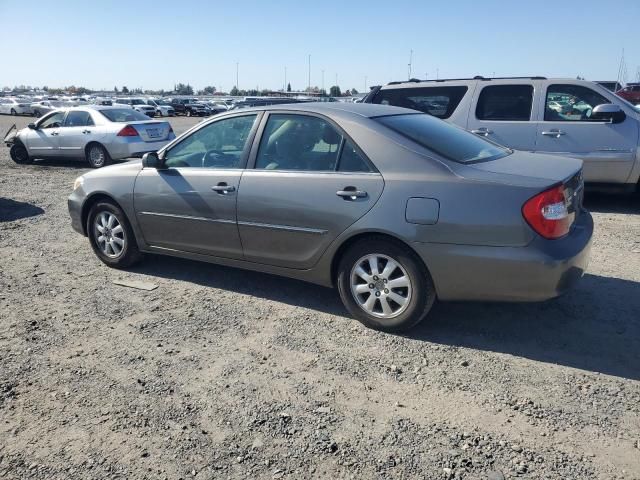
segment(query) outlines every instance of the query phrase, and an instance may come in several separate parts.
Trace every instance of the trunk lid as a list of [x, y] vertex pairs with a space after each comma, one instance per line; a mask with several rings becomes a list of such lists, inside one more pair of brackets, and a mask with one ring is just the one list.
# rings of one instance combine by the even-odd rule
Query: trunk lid
[[169, 122], [151, 121], [149, 122], [137, 122], [129, 123], [138, 133], [143, 141], [148, 142], [154, 142], [163, 141], [168, 139], [171, 128]]

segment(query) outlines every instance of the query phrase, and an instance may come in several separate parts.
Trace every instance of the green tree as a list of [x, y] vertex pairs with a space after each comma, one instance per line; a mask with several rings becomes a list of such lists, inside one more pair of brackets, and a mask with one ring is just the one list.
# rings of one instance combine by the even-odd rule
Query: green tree
[[358, 94], [359, 92], [354, 88], [351, 89], [351, 94], [354, 95]]
[[125, 86], [123, 86], [121, 90], [123, 94], [127, 94], [129, 93], [129, 89]]
[[291, 85], [289, 82], [287, 85], [287, 92], [291, 92], [292, 90]]
[[240, 94], [240, 93], [237, 87], [235, 85], [231, 90], [229, 94], [232, 96], [239, 96]]
[[188, 84], [185, 84], [179, 83], [175, 86], [175, 90], [176, 94], [181, 95], [193, 95], [194, 92], [192, 87]]
[[118, 93], [119, 91], [117, 87], [118, 86], [114, 86], [114, 93]]
[[207, 95], [211, 95], [215, 94], [216, 90], [217, 89], [213, 86], [206, 86], [202, 91], [201, 89], [202, 94]]
[[340, 97], [341, 95], [341, 91], [339, 86], [335, 85], [330, 87], [330, 96], [335, 97]]

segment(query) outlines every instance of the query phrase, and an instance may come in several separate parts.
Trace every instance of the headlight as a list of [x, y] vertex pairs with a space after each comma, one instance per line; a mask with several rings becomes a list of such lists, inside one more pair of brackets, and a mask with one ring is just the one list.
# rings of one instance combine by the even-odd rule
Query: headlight
[[73, 185], [73, 189], [74, 191], [78, 188], [82, 186], [84, 182], [84, 180], [83, 176], [79, 176], [81, 177], [76, 178]]

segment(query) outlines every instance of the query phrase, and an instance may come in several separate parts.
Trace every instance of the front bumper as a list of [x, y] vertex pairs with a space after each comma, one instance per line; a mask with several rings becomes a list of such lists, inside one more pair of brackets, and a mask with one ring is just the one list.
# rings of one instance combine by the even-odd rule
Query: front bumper
[[84, 193], [81, 187], [73, 191], [71, 195], [68, 198], [68, 208], [71, 221], [72, 228], [77, 232], [83, 235], [86, 235], [82, 221], [82, 209]]
[[548, 240], [538, 237], [526, 247], [499, 247], [445, 244], [413, 243], [414, 248], [423, 259], [430, 270], [439, 299], [449, 301], [543, 301], [561, 295], [573, 287], [583, 275], [588, 265], [593, 229], [593, 219], [587, 211], [582, 211], [575, 225], [566, 237], [556, 240]]

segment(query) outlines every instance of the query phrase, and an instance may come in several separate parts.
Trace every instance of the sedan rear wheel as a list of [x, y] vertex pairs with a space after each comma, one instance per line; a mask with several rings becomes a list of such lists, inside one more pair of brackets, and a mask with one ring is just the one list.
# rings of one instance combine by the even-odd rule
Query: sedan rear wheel
[[17, 114], [16, 110], [12, 108], [10, 112], [12, 116], [16, 116]]
[[119, 207], [109, 202], [100, 202], [93, 206], [88, 214], [87, 230], [93, 250], [102, 262], [114, 268], [125, 268], [138, 261], [141, 256], [131, 227], [125, 215]]
[[428, 314], [436, 298], [435, 289], [429, 273], [417, 256], [402, 244], [378, 237], [374, 237], [355, 244], [344, 254], [339, 264], [338, 279], [338, 288], [344, 304], [353, 316], [367, 326], [375, 329], [392, 332], [405, 330], [417, 324]]
[[95, 143], [89, 145], [86, 150], [86, 158], [91, 167], [95, 168], [99, 168], [105, 166], [110, 161], [109, 155], [105, 148], [99, 144]]

